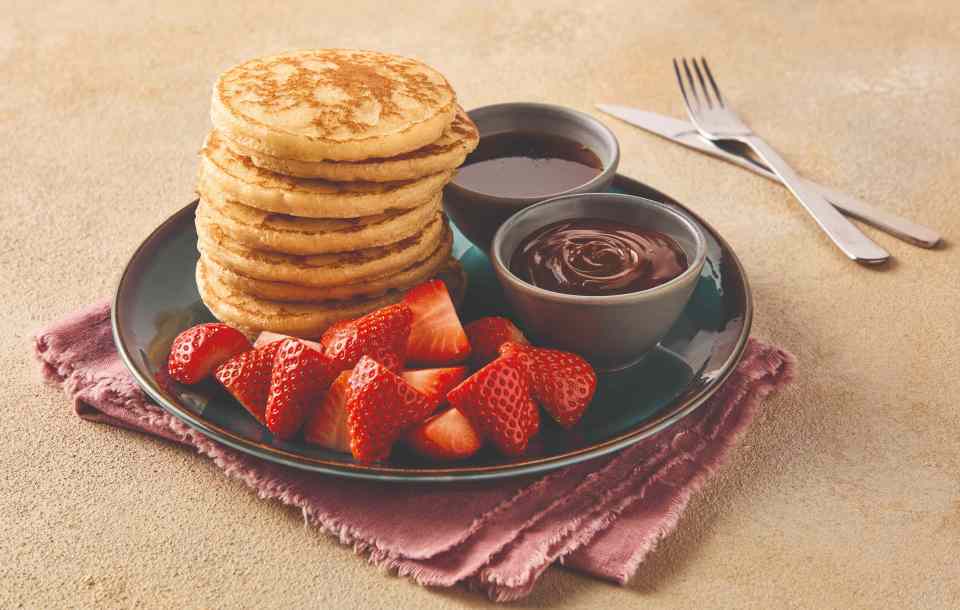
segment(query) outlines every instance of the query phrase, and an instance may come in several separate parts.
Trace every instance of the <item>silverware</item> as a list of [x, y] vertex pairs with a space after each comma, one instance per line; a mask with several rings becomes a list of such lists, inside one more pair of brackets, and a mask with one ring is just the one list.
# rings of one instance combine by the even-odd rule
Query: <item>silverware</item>
[[[701, 135], [711, 140], [734, 140], [749, 146], [782, 181], [835, 244], [851, 259], [866, 264], [882, 263], [889, 259], [889, 254], [865, 235], [830, 204], [817, 189], [812, 188], [796, 174], [777, 152], [758, 136], [726, 105], [705, 59], [701, 58], [699, 63], [695, 58], [692, 62], [697, 76], [696, 82], [686, 59], [681, 60], [687, 80], [685, 85], [677, 60], [673, 60], [674, 69], [689, 116]], [[714, 96], [711, 95], [704, 78], [704, 71], [709, 79]]]
[[[726, 161], [782, 184], [781, 179], [765, 165], [747, 155], [740, 145], [735, 143], [717, 143], [702, 137], [691, 123], [659, 114], [621, 105], [597, 104], [599, 110], [635, 126], [687, 147]], [[942, 240], [941, 235], [934, 230], [868, 204], [857, 198], [807, 180], [809, 187], [817, 189], [840, 211], [912, 244], [926, 248], [934, 248]]]

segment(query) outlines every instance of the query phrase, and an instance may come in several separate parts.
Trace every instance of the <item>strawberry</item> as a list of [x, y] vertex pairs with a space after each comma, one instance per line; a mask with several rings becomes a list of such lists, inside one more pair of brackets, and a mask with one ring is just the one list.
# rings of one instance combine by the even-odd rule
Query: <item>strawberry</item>
[[427, 396], [435, 399], [440, 404], [446, 402], [446, 395], [448, 391], [463, 381], [470, 372], [466, 366], [455, 367], [414, 370], [403, 371], [400, 376], [414, 388]]
[[409, 290], [405, 296], [404, 301], [413, 312], [413, 321], [406, 352], [408, 361], [424, 366], [447, 366], [465, 361], [470, 356], [470, 345], [453, 304], [445, 284], [440, 280], [433, 280], [421, 284]]
[[493, 316], [479, 319], [467, 324], [464, 328], [471, 347], [471, 363], [477, 370], [499, 357], [499, 349], [505, 342], [528, 343], [527, 339], [519, 329], [508, 318]]
[[530, 394], [528, 383], [515, 357], [505, 355], [485, 366], [448, 393], [447, 397], [450, 405], [464, 414], [482, 435], [490, 440], [504, 455], [515, 456], [523, 454], [531, 438], [537, 433], [539, 425], [539, 412]]
[[274, 360], [281, 342], [275, 341], [261, 347], [238, 354], [218, 367], [213, 376], [261, 423], [266, 424], [265, 412]]
[[425, 457], [443, 461], [458, 460], [470, 457], [480, 449], [482, 443], [479, 434], [467, 418], [458, 409], [449, 409], [439, 414], [432, 416], [414, 428], [407, 436], [407, 443], [415, 452]]
[[384, 307], [352, 321], [346, 321], [335, 324], [326, 331], [321, 340], [325, 354], [336, 362], [341, 370], [348, 370], [354, 367], [363, 355], [369, 356], [392, 370], [399, 370], [404, 363], [407, 343], [410, 331], [413, 314], [407, 305], [400, 303]]
[[326, 390], [339, 371], [334, 362], [321, 353], [309, 347], [298, 339], [288, 338], [279, 343], [274, 361], [265, 413], [266, 425], [278, 439], [289, 439], [297, 433], [307, 416], [309, 407], [315, 404]]
[[348, 383], [352, 371], [345, 371], [340, 373], [324, 396], [318, 407], [313, 412], [304, 428], [304, 437], [307, 442], [320, 445], [329, 449], [346, 453], [350, 453], [350, 438], [347, 426], [347, 413], [346, 406]]
[[562, 427], [570, 429], [579, 421], [594, 395], [597, 384], [596, 373], [590, 364], [579, 355], [558, 350], [540, 348], [514, 343], [506, 343], [501, 348], [501, 353], [508, 355], [515, 355], [524, 371], [535, 399]]
[[168, 361], [168, 372], [172, 378], [186, 384], [195, 384], [209, 376], [217, 366], [236, 355], [252, 349], [251, 344], [242, 333], [222, 323], [208, 323], [192, 327], [179, 334], [172, 343]]
[[412, 427], [429, 416], [436, 408], [437, 402], [416, 390], [400, 377], [370, 357], [364, 355], [351, 373], [347, 395], [348, 428], [350, 435], [350, 449], [355, 459], [366, 464], [387, 458], [395, 442]]
[[[288, 338], [297, 338], [287, 335], [266, 331], [262, 331], [257, 337], [253, 345], [256, 348]], [[321, 345], [317, 342], [303, 339], [298, 339], [311, 348], [322, 351]]]

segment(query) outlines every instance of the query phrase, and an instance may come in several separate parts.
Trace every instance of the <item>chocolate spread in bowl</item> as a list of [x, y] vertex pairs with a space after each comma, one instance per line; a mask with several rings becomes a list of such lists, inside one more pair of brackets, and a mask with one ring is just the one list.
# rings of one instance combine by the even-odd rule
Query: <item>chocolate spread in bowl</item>
[[511, 271], [526, 282], [547, 290], [569, 294], [594, 296], [630, 293], [651, 288], [667, 282], [683, 273], [688, 267], [687, 257], [677, 242], [666, 234], [619, 222], [596, 218], [577, 218], [554, 223], [534, 232], [523, 240], [511, 258], [509, 266]]

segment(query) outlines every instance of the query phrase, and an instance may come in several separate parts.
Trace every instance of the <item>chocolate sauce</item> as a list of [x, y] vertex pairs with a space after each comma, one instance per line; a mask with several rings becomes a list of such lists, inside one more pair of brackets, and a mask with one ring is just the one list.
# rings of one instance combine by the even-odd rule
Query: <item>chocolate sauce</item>
[[598, 218], [578, 218], [550, 224], [524, 238], [511, 258], [509, 266], [511, 271], [526, 282], [550, 291], [580, 295], [604, 295], [621, 294], [648, 289], [667, 282], [683, 273], [689, 267], [685, 253], [672, 237], [656, 231], [648, 231], [636, 226]]
[[463, 166], [459, 168], [455, 181], [461, 187], [486, 194], [503, 197], [543, 197], [569, 190], [590, 181], [602, 171], [602, 162], [594, 152], [585, 146], [568, 138], [537, 132], [511, 131], [482, 137], [476, 150], [468, 156]]

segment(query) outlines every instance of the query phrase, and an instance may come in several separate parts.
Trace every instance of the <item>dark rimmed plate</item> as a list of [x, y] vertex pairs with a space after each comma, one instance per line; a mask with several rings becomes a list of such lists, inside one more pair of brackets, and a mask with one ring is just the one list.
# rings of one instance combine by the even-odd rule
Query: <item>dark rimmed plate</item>
[[[601, 378], [596, 398], [581, 422], [568, 432], [546, 420], [528, 455], [511, 460], [486, 449], [467, 462], [439, 467], [398, 449], [387, 464], [365, 465], [355, 463], [350, 456], [297, 441], [278, 441], [213, 381], [190, 387], [174, 383], [163, 375], [170, 342], [179, 332], [192, 325], [214, 319], [200, 300], [195, 284], [196, 236], [193, 220], [196, 201], [182, 209], [157, 228], [135, 252], [121, 277], [112, 313], [114, 337], [121, 358], [147, 394], [163, 408], [201, 432], [233, 448], [279, 463], [333, 475], [386, 481], [443, 482], [499, 478], [542, 472], [614, 452], [668, 427], [694, 411], [714, 393], [739, 362], [749, 334], [752, 316], [752, 301], [744, 269], [728, 244], [709, 226], [690, 211], [657, 190], [620, 175], [614, 183], [615, 190], [639, 195], [678, 207], [698, 221], [707, 239], [707, 261], [691, 301], [658, 349], [630, 370]], [[486, 315], [509, 314], [487, 257], [457, 232], [453, 251], [469, 273], [468, 291], [462, 315], [465, 321]]]

